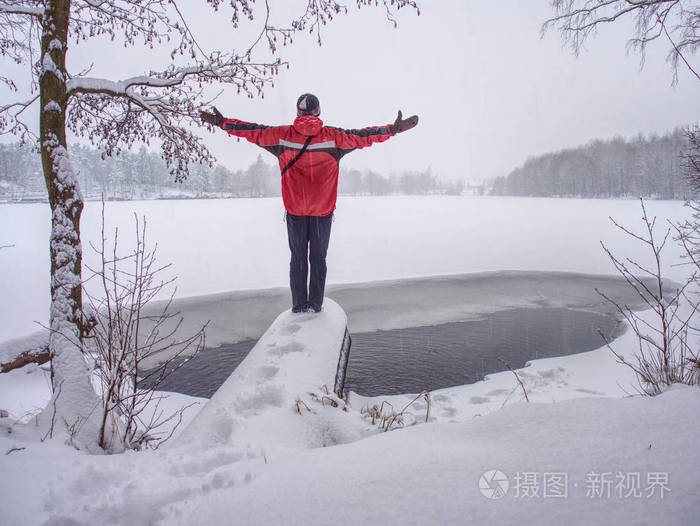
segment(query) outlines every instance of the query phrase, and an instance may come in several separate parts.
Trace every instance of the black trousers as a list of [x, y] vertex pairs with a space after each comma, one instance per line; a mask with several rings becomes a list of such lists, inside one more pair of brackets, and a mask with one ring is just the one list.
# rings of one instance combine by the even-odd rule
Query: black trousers
[[[307, 304], [312, 304], [320, 307], [323, 302], [327, 269], [326, 258], [330, 236], [333, 214], [321, 217], [311, 216], [298, 216], [287, 213], [286, 220], [291, 257], [290, 266], [290, 284], [293, 306], [302, 307]], [[307, 289], [307, 281], [310, 268], [310, 279]]]

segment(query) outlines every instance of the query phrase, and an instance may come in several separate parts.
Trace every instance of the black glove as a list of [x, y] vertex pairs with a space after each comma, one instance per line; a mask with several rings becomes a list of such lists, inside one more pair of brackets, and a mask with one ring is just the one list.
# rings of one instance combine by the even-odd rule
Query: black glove
[[220, 113], [216, 107], [213, 107], [213, 112], [215, 113], [200, 112], [200, 116], [202, 121], [216, 127], [221, 127], [225, 121], [225, 117]]
[[417, 115], [412, 116], [406, 119], [402, 119], [402, 113], [399, 109], [397, 117], [393, 125], [390, 125], [391, 134], [395, 134], [403, 132], [413, 128], [418, 124], [419, 119]]

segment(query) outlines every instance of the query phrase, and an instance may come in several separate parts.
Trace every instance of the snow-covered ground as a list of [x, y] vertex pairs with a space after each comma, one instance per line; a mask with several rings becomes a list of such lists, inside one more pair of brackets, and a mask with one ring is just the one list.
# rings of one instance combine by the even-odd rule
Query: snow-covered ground
[[[429, 524], [696, 524], [700, 509], [700, 452], [694, 444], [700, 433], [700, 389], [676, 385], [654, 398], [635, 396], [635, 376], [605, 348], [570, 356], [536, 360], [517, 372], [530, 399], [528, 404], [513, 372], [490, 375], [483, 382], [431, 392], [428, 424], [424, 423], [428, 406], [424, 398], [407, 407], [403, 428], [383, 433], [366, 413], [373, 405], [402, 409], [414, 398], [408, 395], [367, 398], [351, 393], [346, 411], [318, 398], [330, 372], [321, 373], [313, 397], [306, 388], [285, 380], [300, 352], [282, 353], [294, 335], [304, 336], [303, 323], [323, 318], [295, 318], [286, 312], [257, 345], [269, 354], [261, 355], [218, 397], [223, 408], [230, 401], [232, 433], [222, 441], [210, 440], [219, 421], [215, 407], [198, 413], [207, 401], [170, 393], [167, 406], [176, 408], [192, 402], [174, 440], [158, 450], [99, 456], [77, 451], [56, 440], [39, 442], [30, 415], [49, 400], [47, 373], [34, 365], [0, 375], [0, 408], [9, 410], [13, 418], [0, 418], [0, 524], [86, 525], [91, 524]], [[552, 290], [566, 287], [544, 277], [555, 270], [609, 275], [613, 273], [597, 242], [602, 239], [614, 249], [636, 257], [640, 252], [609, 225], [607, 215], [634, 226], [640, 213], [636, 201], [440, 198], [342, 199], [334, 229], [329, 264], [334, 283], [498, 270], [539, 270], [547, 286], [524, 292], [525, 304], [553, 298]], [[275, 200], [245, 201], [110, 203], [109, 219], [128, 234], [132, 209], [146, 206], [153, 240], [158, 240], [163, 261], [173, 261], [185, 296], [241, 288], [285, 286], [287, 267], [286, 240]], [[41, 301], [23, 300], [22, 283], [29, 294], [43, 295], [48, 269], [35, 262], [48, 256], [35, 236], [45, 225], [39, 208], [11, 209], [0, 205], [0, 220], [29, 228], [25, 237], [1, 241], [16, 247], [0, 251], [1, 285], [16, 302], [16, 310], [3, 298], [1, 340], [33, 330], [19, 321], [29, 314], [41, 320]], [[359, 304], [372, 293], [360, 288], [338, 289], [358, 316], [358, 327], [381, 324], [371, 310], [362, 316]], [[234, 441], [236, 418], [264, 415], [265, 428], [242, 434]], [[661, 217], [677, 219], [685, 215], [681, 203], [655, 202], [648, 207]], [[629, 357], [639, 348], [631, 330], [613, 343], [617, 351]], [[82, 229], [87, 238], [99, 231], [98, 210], [88, 207]], [[387, 321], [391, 325], [416, 322], [411, 306]], [[331, 325], [344, 323], [344, 314], [331, 308], [323, 312]], [[300, 391], [298, 404], [279, 394], [287, 384]], [[513, 289], [490, 306], [516, 301], [521, 289]], [[304, 431], [292, 442], [274, 441], [291, 429]], [[189, 302], [206, 316], [206, 302], [201, 298]], [[491, 296], [492, 289], [481, 287], [473, 299]], [[215, 311], [221, 307], [221, 294], [208, 304]], [[416, 290], [404, 287], [405, 297], [421, 297]], [[15, 416], [30, 424], [7, 426]], [[390, 301], [385, 283], [379, 303]], [[468, 312], [451, 305], [448, 316]], [[573, 285], [562, 294], [576, 295]], [[672, 253], [665, 264], [677, 261]]]
[[[216, 404], [195, 416], [203, 404], [190, 409], [176, 439], [159, 450], [93, 457], [56, 442], [38, 442], [31, 427], [14, 426], [13, 433], [0, 436], [0, 495], [0, 524], [119, 524], [130, 525], [249, 524], [523, 524], [697, 524], [700, 451], [693, 446], [700, 430], [700, 388], [675, 385], [656, 398], [628, 396], [634, 389], [634, 376], [605, 349], [559, 358], [537, 360], [518, 372], [530, 400], [528, 404], [512, 372], [494, 374], [479, 383], [432, 392], [428, 425], [424, 423], [427, 408], [424, 399], [408, 407], [404, 428], [382, 433], [362, 411], [383, 401], [400, 410], [413, 399], [408, 396], [365, 398], [352, 394], [346, 411], [317, 399], [333, 371], [306, 348], [292, 348], [296, 337], [309, 342], [338, 339], [345, 315], [331, 303], [323, 318], [283, 313], [255, 348], [250, 363], [220, 389]], [[43, 373], [37, 369], [10, 372], [15, 396], [49, 397]], [[318, 375], [317, 398], [308, 392], [308, 378], [293, 386], [302, 404], [291, 403], [285, 378], [302, 362]], [[613, 344], [617, 351], [629, 356], [638, 347], [630, 330]], [[168, 401], [173, 407], [193, 400], [173, 393]], [[7, 379], [2, 377], [0, 400], [10, 393]], [[332, 328], [326, 337], [320, 335], [318, 322]], [[285, 363], [288, 371], [274, 368]]]

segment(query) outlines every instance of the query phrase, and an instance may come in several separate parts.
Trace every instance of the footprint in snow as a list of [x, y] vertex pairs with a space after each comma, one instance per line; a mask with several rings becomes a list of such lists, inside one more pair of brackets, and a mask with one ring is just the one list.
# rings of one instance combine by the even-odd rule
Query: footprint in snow
[[270, 379], [274, 377], [279, 371], [279, 367], [272, 365], [266, 365], [257, 368], [258, 376], [262, 379]]
[[276, 356], [281, 356], [290, 353], [296, 352], [300, 352], [304, 350], [304, 346], [300, 343], [295, 341], [293, 341], [286, 344], [280, 345], [276, 345], [273, 347], [269, 347], [268, 354]]

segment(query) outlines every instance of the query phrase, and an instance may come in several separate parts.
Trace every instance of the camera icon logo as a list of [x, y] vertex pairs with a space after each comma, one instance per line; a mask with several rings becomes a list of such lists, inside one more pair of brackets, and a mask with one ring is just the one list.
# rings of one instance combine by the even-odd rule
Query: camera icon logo
[[506, 494], [509, 488], [509, 481], [507, 476], [502, 471], [496, 470], [489, 470], [482, 474], [479, 480], [479, 489], [484, 497], [495, 500], [503, 498]]

